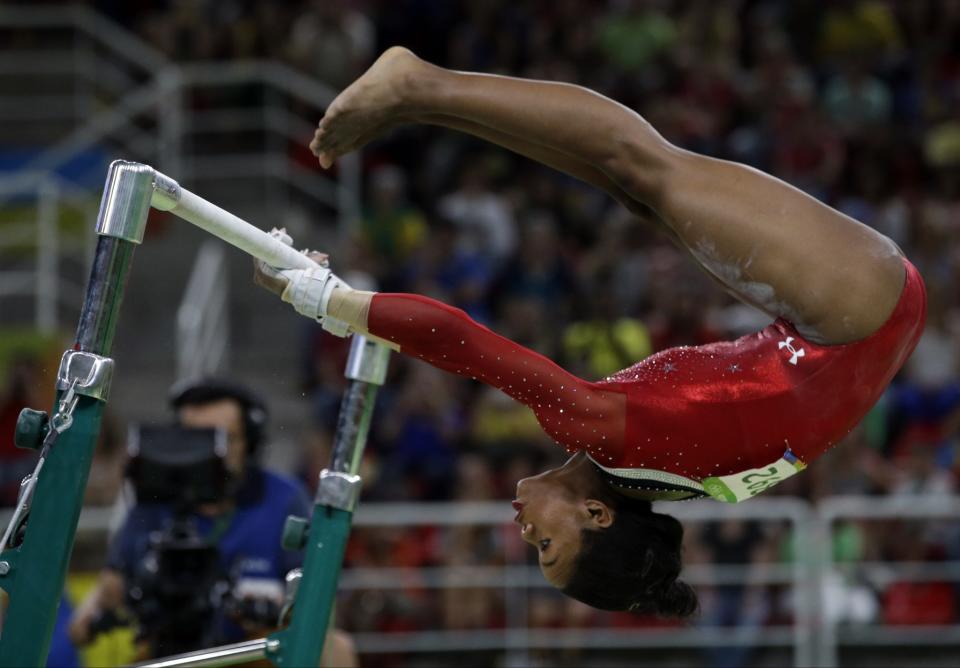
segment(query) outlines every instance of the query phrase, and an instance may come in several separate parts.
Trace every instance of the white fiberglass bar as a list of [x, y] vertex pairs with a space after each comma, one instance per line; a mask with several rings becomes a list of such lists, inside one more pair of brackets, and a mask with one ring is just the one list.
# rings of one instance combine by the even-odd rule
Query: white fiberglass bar
[[151, 205], [158, 210], [168, 211], [272, 266], [280, 268], [297, 268], [304, 269], [317, 266], [314, 262], [296, 250], [242, 219], [183, 188], [175, 181], [159, 172], [154, 171], [154, 190], [151, 197]]

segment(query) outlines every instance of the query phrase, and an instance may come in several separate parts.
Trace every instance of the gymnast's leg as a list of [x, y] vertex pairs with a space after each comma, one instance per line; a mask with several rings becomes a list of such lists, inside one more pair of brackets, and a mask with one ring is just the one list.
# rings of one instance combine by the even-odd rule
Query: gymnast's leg
[[[869, 336], [886, 320], [898, 300], [905, 273], [898, 249], [888, 239], [775, 178], [739, 164], [699, 156], [671, 145], [635, 112], [592, 91], [574, 85], [450, 71], [430, 65], [402, 49], [390, 49], [330, 106], [311, 145], [324, 166], [393, 126], [408, 120], [455, 119], [495, 131], [503, 144], [601, 186], [615, 197], [651, 207], [691, 253], [736, 296], [770, 313], [791, 320], [806, 337], [822, 343], [843, 343]], [[508, 144], [511, 137], [556, 159], [551, 161]]]
[[463, 132], [496, 144], [582, 180], [605, 191], [626, 208], [648, 222], [659, 223], [659, 229], [680, 247], [686, 248], [670, 227], [663, 224], [649, 206], [627, 194], [602, 171], [576, 158], [544, 145], [534, 143], [481, 124], [455, 117], [436, 114], [422, 114], [413, 118], [414, 122], [436, 125]]

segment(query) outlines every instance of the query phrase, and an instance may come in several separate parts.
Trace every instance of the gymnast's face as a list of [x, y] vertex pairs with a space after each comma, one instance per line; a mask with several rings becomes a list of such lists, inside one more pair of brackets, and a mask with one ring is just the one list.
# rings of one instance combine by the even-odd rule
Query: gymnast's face
[[240, 404], [232, 399], [227, 398], [201, 404], [187, 404], [180, 407], [177, 414], [179, 423], [186, 428], [204, 428], [223, 429], [227, 436], [227, 451], [224, 463], [229, 472], [238, 476], [243, 473], [246, 459], [247, 444], [245, 436], [242, 410]]
[[520, 526], [523, 539], [537, 549], [540, 567], [546, 579], [558, 588], [564, 587], [572, 572], [580, 547], [582, 529], [600, 530], [609, 527], [613, 520], [613, 511], [602, 502], [588, 497], [585, 491], [589, 489], [586, 483], [591, 472], [583, 467], [591, 466], [585, 456], [575, 455], [564, 466], [518, 482], [514, 506], [518, 511], [515, 520]]

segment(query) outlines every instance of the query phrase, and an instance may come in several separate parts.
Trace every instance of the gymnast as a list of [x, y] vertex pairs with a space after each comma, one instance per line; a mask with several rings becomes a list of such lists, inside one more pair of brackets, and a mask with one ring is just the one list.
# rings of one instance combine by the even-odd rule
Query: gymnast
[[546, 358], [492, 332], [457, 309], [419, 295], [374, 293], [352, 289], [327, 268], [278, 271], [260, 264], [255, 279], [334, 333], [360, 332], [440, 368], [490, 384], [530, 407], [547, 433], [573, 456], [560, 468], [518, 482], [515, 506], [523, 538], [537, 548], [544, 577], [566, 594], [597, 608], [686, 618], [698, 609], [693, 588], [680, 580], [682, 526], [673, 516], [652, 512], [651, 501], [712, 497], [725, 502], [744, 501], [797, 472], [846, 436], [879, 397], [915, 346], [924, 325], [926, 296], [921, 277], [890, 239], [773, 177], [743, 165], [698, 155], [671, 145], [637, 113], [590, 90], [575, 85], [451, 71], [424, 62], [409, 51], [394, 46], [330, 105], [309, 145], [323, 167], [401, 123], [429, 123], [469, 133], [567, 173], [603, 189], [633, 213], [652, 210], [667, 233], [731, 294], [776, 319], [768, 328], [732, 341], [664, 350], [600, 382], [590, 382], [571, 375]]

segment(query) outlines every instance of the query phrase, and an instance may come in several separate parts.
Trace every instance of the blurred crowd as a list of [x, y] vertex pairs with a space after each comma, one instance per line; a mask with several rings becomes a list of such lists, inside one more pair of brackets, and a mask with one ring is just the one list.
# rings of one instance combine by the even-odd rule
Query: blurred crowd
[[[908, 366], [862, 425], [828, 456], [771, 492], [814, 500], [834, 494], [941, 495], [953, 493], [960, 464], [955, 455], [960, 418], [960, 110], [960, 2], [611, 1], [568, 2], [441, 2], [323, 3], [326, 29], [314, 4], [294, 21], [286, 57], [322, 78], [315, 55], [303, 61], [296, 36], [313, 31], [313, 45], [335, 32], [362, 54], [353, 70], [339, 67], [331, 85], [351, 81], [380, 50], [396, 42], [448, 67], [574, 82], [596, 89], [635, 109], [676, 145], [766, 170], [893, 238], [920, 269], [927, 283], [930, 308], [926, 334]], [[600, 378], [664, 347], [736, 337], [767, 324], [754, 312], [732, 301], [645, 220], [639, 222], [602, 195], [569, 178], [452, 132], [410, 127], [371, 146], [364, 154], [368, 192], [360, 236], [346, 254], [351, 266], [374, 275], [385, 290], [420, 292], [453, 303], [505, 335], [532, 347], [586, 378]], [[372, 436], [367, 499], [509, 499], [517, 478], [559, 457], [527, 410], [492, 390], [414, 362], [397, 360]], [[889, 573], [878, 583], [853, 570], [828, 604], [835, 618], [850, 622], [946, 623], [958, 618], [953, 584], [902, 582]], [[960, 524], [844, 523], [836, 532], [836, 558], [842, 562], [943, 560], [960, 558]], [[467, 533], [429, 540], [422, 536], [359, 535], [350, 558], [355, 565], [489, 563], [510, 553], [508, 536]], [[688, 528], [687, 563], [770, 563], [791, 559], [791, 534], [778, 528], [735, 523]], [[789, 616], [791, 602], [777, 592], [726, 587], [705, 596], [704, 624], [769, 623]], [[338, 344], [322, 337], [314, 339], [307, 381], [318, 400], [318, 438], [329, 439], [341, 362], [328, 353]], [[453, 627], [502, 624], [503, 601], [491, 594], [459, 599], [445, 615], [442, 600], [432, 610]], [[567, 625], [585, 612], [548, 601], [533, 610], [532, 625]], [[427, 615], [422, 597], [410, 595], [354, 621], [358, 628], [376, 627], [393, 604]], [[743, 660], [728, 653], [717, 662]]]
[[[93, 3], [178, 61], [259, 57], [283, 60], [336, 88], [349, 84], [389, 45], [402, 44], [437, 64], [461, 69], [567, 81], [591, 87], [638, 111], [676, 145], [766, 170], [894, 239], [922, 272], [930, 295], [927, 330], [915, 354], [880, 403], [849, 438], [805, 472], [767, 493], [816, 500], [833, 494], [944, 495], [955, 491], [960, 464], [956, 454], [960, 409], [960, 3], [955, 0], [528, 0], [470, 0], [160, 1], [132, 3], [98, 0]], [[384, 290], [422, 293], [458, 306], [478, 320], [587, 378], [599, 379], [665, 347], [735, 337], [766, 325], [762, 316], [728, 298], [648, 221], [637, 220], [602, 194], [575, 180], [468, 137], [432, 128], [408, 127], [376, 142], [364, 151], [365, 207], [354, 238], [332, 258], [340, 271], [366, 273]], [[516, 479], [561, 461], [561, 453], [541, 431], [531, 412], [489, 388], [395, 355], [389, 381], [381, 393], [364, 468], [367, 501], [511, 499]], [[447, 628], [484, 628], [504, 625], [504, 597], [498, 590], [448, 591], [438, 598], [412, 582], [410, 589], [358, 593], [341, 613], [350, 630], [405, 629], [436, 623]], [[356, 531], [347, 557], [350, 566], [494, 565], [524, 559], [515, 532], [464, 529], [447, 532]], [[846, 622], [930, 623], [957, 621], [957, 591], [951, 583], [899, 581], [893, 574], [880, 584], [854, 572], [837, 586], [831, 614]], [[960, 558], [960, 523], [844, 523], [835, 534], [835, 556], [842, 562], [875, 561], [918, 562]], [[305, 448], [304, 480], [311, 484], [326, 460], [342, 388], [346, 344], [311, 328], [304, 335], [302, 382], [309, 393], [314, 427]], [[688, 527], [687, 562], [700, 564], [773, 563], [791, 560], [794, 546], [785, 527], [732, 523]], [[792, 602], [778, 589], [727, 587], [705, 592], [703, 624], [767, 624], [789, 617]], [[583, 623], [634, 624], [619, 615], [601, 615], [544, 594], [529, 609], [530, 626], [553, 627]], [[728, 652], [712, 663], [735, 665], [743, 659]]]

